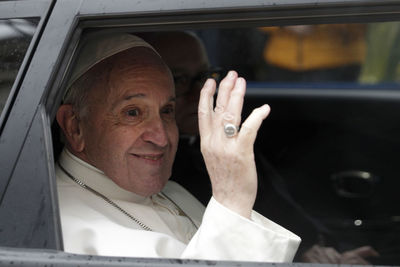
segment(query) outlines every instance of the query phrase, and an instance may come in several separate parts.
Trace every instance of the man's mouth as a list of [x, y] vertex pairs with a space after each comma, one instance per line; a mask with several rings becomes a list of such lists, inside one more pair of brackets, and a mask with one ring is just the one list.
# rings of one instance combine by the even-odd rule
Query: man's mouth
[[153, 160], [157, 160], [161, 158], [162, 156], [163, 155], [153, 156], [148, 156], [144, 155], [146, 156], [140, 156], [141, 158]]
[[161, 160], [161, 159], [163, 156], [163, 154], [144, 154], [146, 155], [140, 154], [130, 154], [138, 158], [144, 159], [147, 160], [156, 162], [157, 161]]

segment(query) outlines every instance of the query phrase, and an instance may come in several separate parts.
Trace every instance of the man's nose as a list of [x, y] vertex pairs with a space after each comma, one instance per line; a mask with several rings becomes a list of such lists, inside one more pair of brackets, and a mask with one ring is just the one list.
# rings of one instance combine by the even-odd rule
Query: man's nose
[[163, 121], [160, 117], [156, 117], [151, 120], [148, 121], [145, 127], [147, 127], [142, 135], [143, 140], [147, 142], [150, 142], [157, 145], [161, 147], [165, 147], [168, 143], [168, 136], [166, 128]]

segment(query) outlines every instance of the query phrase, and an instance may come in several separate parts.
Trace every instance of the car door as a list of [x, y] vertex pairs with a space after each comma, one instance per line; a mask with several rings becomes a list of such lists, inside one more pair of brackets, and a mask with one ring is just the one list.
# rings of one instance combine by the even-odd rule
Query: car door
[[[42, 121], [37, 111], [39, 102], [45, 86], [39, 84], [42, 70], [47, 69], [49, 65], [38, 64], [36, 60], [38, 48], [53, 3], [49, 1], [8, 1], [0, 3], [0, 14], [2, 22], [2, 73], [5, 77], [1, 82], [6, 85], [6, 89], [2, 89], [3, 102], [0, 120], [1, 147], [0, 166], [0, 187], [1, 205], [0, 212], [2, 233], [0, 239], [1, 246], [24, 247], [39, 247], [56, 248], [57, 244], [54, 233], [49, 237], [49, 233], [54, 231], [54, 227], [46, 221], [41, 221], [40, 216], [48, 217], [52, 213], [51, 206], [41, 206], [41, 202], [51, 202], [51, 195], [49, 183], [42, 174], [47, 171], [47, 159], [43, 153], [43, 146], [44, 138]], [[25, 153], [26, 149], [38, 152], [38, 154]], [[17, 167], [22, 164], [26, 167]], [[36, 114], [36, 121], [33, 122]], [[37, 77], [32, 79], [28, 77]]]

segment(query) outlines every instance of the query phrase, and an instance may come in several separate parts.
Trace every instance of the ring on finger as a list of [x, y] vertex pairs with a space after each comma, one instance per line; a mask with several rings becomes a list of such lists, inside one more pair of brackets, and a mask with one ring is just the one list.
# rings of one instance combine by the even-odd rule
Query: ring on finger
[[238, 127], [235, 125], [231, 123], [226, 123], [224, 126], [224, 131], [225, 135], [229, 138], [236, 136], [238, 132]]

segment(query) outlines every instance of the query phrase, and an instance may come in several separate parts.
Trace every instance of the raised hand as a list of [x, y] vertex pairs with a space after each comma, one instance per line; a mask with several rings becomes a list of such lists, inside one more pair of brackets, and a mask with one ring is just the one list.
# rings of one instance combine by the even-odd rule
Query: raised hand
[[213, 196], [218, 202], [235, 212], [245, 217], [250, 218], [251, 213], [257, 193], [257, 176], [253, 148], [256, 136], [263, 120], [268, 116], [270, 109], [268, 104], [254, 110], [240, 127], [241, 115], [246, 87], [246, 82], [243, 78], [239, 78], [236, 72], [230, 71], [226, 77], [221, 81], [215, 108], [213, 99], [216, 89], [216, 84], [214, 80], [210, 79], [206, 82], [201, 92], [198, 111], [200, 136], [201, 140], [201, 149], [211, 181]]

